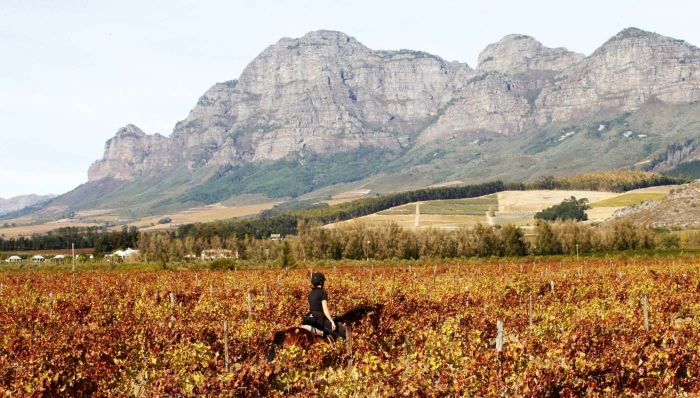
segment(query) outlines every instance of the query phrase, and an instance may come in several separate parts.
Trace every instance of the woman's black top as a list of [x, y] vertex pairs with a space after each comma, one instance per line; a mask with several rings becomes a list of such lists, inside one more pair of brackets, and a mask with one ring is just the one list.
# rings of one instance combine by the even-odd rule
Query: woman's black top
[[325, 316], [323, 314], [322, 300], [328, 300], [328, 292], [324, 289], [320, 287], [314, 287], [310, 292], [308, 296], [308, 300], [310, 311], [316, 316], [320, 315], [321, 317]]

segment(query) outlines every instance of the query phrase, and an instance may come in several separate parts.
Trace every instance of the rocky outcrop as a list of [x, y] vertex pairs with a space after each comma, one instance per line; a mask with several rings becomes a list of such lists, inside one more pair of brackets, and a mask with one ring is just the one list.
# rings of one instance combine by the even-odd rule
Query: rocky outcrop
[[180, 157], [174, 148], [170, 139], [159, 134], [147, 135], [136, 126], [130, 124], [118, 130], [115, 136], [106, 142], [105, 146], [104, 157], [91, 165], [88, 171], [88, 177], [90, 181], [97, 180], [105, 177], [109, 177], [119, 180], [131, 180], [146, 172], [162, 169], [167, 169], [178, 161]]
[[649, 166], [650, 171], [657, 172], [666, 172], [673, 169], [683, 163], [700, 160], [700, 147], [697, 142], [697, 139], [689, 139], [682, 143], [669, 145], [661, 156], [653, 160]]
[[574, 65], [586, 57], [582, 54], [572, 52], [564, 48], [548, 48], [530, 36], [513, 34], [505, 37], [498, 42], [487, 46], [480, 54], [478, 58], [478, 71], [493, 71], [510, 74], [515, 74], [533, 71], [561, 71]]
[[631, 111], [652, 100], [667, 103], [688, 103], [700, 100], [700, 50], [688, 43], [630, 27], [620, 32], [588, 57], [560, 48], [548, 48], [529, 36], [510, 35], [489, 46], [481, 53], [476, 71], [463, 63], [447, 62], [436, 56], [416, 51], [373, 51], [350, 36], [335, 31], [317, 31], [295, 39], [285, 38], [267, 48], [246, 67], [238, 79], [216, 84], [203, 95], [187, 117], [176, 125], [171, 137], [149, 136], [130, 124], [105, 144], [105, 157], [91, 166], [89, 176], [91, 181], [106, 177], [125, 180], [177, 166], [218, 169], [222, 166], [276, 160], [295, 154], [327, 154], [372, 146], [396, 152], [428, 143], [445, 144], [451, 138], [471, 132], [512, 135], [537, 126], [578, 120], [600, 113], [615, 113]]

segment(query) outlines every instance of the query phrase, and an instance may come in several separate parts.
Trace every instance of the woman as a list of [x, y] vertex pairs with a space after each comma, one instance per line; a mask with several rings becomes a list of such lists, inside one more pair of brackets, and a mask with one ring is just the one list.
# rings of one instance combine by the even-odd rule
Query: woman
[[312, 274], [311, 280], [312, 288], [308, 296], [309, 312], [303, 320], [303, 325], [311, 326], [323, 332], [323, 335], [332, 334], [336, 329], [336, 325], [330, 314], [328, 307], [328, 292], [324, 289], [325, 277], [321, 272], [316, 272]]

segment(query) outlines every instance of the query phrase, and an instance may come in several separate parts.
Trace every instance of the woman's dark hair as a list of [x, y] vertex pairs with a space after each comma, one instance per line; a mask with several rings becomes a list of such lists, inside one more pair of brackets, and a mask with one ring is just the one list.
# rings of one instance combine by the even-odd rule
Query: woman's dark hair
[[325, 277], [322, 273], [318, 272], [314, 272], [311, 277], [311, 284], [314, 286], [323, 286], [323, 285], [325, 281]]

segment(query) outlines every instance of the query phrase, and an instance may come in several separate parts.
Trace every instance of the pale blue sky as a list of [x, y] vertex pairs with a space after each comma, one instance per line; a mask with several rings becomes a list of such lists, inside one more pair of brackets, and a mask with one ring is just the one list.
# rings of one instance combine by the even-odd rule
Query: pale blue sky
[[200, 95], [215, 82], [234, 79], [259, 52], [282, 37], [298, 37], [311, 30], [328, 29], [343, 31], [373, 49], [412, 49], [430, 52], [446, 59], [467, 62], [474, 68], [479, 51], [509, 33], [530, 34], [549, 47], [563, 46], [588, 55], [603, 42], [625, 27], [635, 26], [700, 45], [700, 0], [654, 1], [408, 1], [174, 1], [0, 1], [0, 198], [29, 193], [63, 193], [86, 181], [87, 166], [102, 156], [104, 143], [124, 124], [133, 123], [147, 132], [169, 134], [177, 121], [185, 117]]

